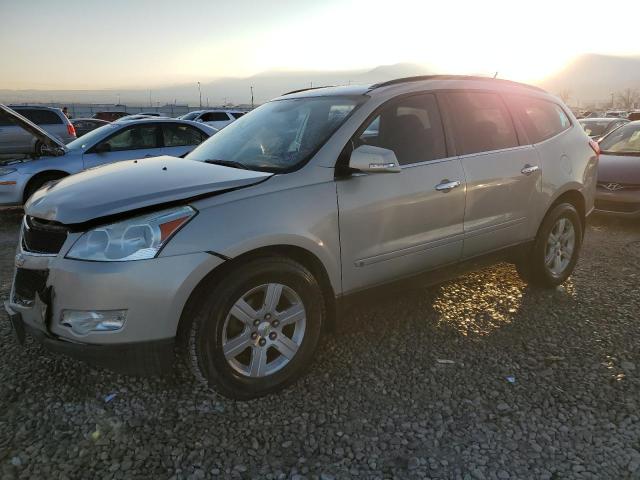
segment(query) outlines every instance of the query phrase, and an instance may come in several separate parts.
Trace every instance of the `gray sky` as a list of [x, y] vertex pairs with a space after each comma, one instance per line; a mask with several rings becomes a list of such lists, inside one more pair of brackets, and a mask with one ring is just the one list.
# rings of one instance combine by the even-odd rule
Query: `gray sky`
[[534, 1], [472, 0], [443, 1], [409, 0], [378, 1], [374, 0], [110, 0], [0, 0], [0, 58], [2, 65], [0, 88], [28, 89], [149, 87], [184, 82], [204, 81], [223, 76], [248, 76], [266, 70], [335, 70], [365, 68], [401, 62], [424, 63], [444, 72], [469, 73], [500, 71], [500, 75], [524, 81], [538, 79], [558, 69], [576, 55], [586, 52], [631, 55], [640, 55], [636, 21], [640, 16], [640, 0], [618, 0], [610, 9], [600, 0], [538, 0]]

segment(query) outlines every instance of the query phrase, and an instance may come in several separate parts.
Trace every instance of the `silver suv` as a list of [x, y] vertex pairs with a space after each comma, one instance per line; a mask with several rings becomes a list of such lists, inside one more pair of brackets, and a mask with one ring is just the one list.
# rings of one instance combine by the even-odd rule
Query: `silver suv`
[[67, 177], [36, 192], [26, 206], [11, 297], [6, 306], [19, 339], [28, 333], [53, 349], [126, 371], [168, 370], [173, 362], [175, 346], [197, 377], [227, 396], [245, 399], [270, 393], [294, 381], [310, 365], [323, 327], [340, 322], [340, 312], [359, 293], [400, 281], [434, 281], [490, 255], [513, 261], [526, 282], [549, 288], [564, 282], [574, 269], [582, 242], [586, 215], [593, 210], [599, 150], [561, 101], [537, 88], [505, 81], [472, 77], [432, 76], [397, 80], [365, 87], [325, 88], [288, 93], [240, 118], [181, 159], [168, 157], [116, 163]]
[[[76, 139], [75, 129], [69, 120], [59, 108], [36, 106], [25, 106], [20, 105], [9, 107], [39, 126], [64, 145]], [[9, 118], [5, 116], [0, 116], [0, 154], [11, 154], [18, 153], [38, 155], [45, 153], [46, 145]]]

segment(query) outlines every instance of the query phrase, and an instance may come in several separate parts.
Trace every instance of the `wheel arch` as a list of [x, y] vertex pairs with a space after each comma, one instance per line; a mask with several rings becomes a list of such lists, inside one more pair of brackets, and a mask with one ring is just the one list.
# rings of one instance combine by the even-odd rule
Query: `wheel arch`
[[62, 178], [71, 174], [63, 170], [55, 169], [50, 169], [41, 171], [33, 175], [27, 182], [23, 190], [23, 205], [29, 199], [25, 197], [29, 191], [31, 187], [44, 177], [51, 177]]
[[570, 203], [577, 209], [582, 226], [582, 234], [584, 235], [586, 224], [586, 201], [584, 196], [578, 189], [572, 189], [562, 192], [558, 197], [554, 199], [545, 213], [545, 217], [554, 207], [562, 203]]
[[336, 313], [336, 301], [335, 292], [332, 286], [326, 269], [322, 262], [314, 253], [300, 246], [282, 244], [262, 247], [251, 250], [225, 261], [203, 277], [190, 294], [182, 310], [177, 329], [177, 335], [178, 343], [183, 343], [186, 339], [193, 316], [193, 312], [200, 297], [205, 294], [205, 288], [209, 285], [222, 281], [228, 272], [242, 264], [258, 258], [273, 257], [281, 257], [293, 260], [301, 264], [311, 272], [318, 282], [323, 293], [326, 316], [326, 327], [332, 330], [335, 326]]

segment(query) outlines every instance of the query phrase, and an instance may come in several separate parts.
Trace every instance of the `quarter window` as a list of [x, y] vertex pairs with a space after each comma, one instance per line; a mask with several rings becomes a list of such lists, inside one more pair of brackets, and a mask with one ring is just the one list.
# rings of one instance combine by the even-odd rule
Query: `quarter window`
[[382, 107], [378, 115], [368, 123], [359, 139], [359, 144], [366, 144], [388, 149], [394, 151], [399, 163], [403, 165], [421, 162], [443, 158], [447, 156], [445, 139], [438, 106], [433, 94], [424, 94], [404, 98], [391, 102]]
[[201, 120], [205, 122], [218, 121], [228, 121], [229, 119], [227, 113], [223, 112], [205, 112], [200, 118]]
[[520, 120], [531, 143], [538, 143], [554, 136], [568, 129], [571, 125], [569, 118], [560, 106], [552, 102], [535, 98], [515, 95], [509, 97], [509, 102], [513, 109], [516, 115]]
[[518, 146], [518, 138], [510, 115], [504, 103], [497, 94], [480, 92], [455, 92], [447, 95], [448, 103], [450, 107], [456, 145], [460, 154], [472, 154], [487, 151], [499, 150]]
[[207, 137], [197, 129], [187, 125], [179, 124], [170, 124], [164, 124], [162, 128], [163, 130], [164, 147], [172, 147], [197, 145], [204, 141]]
[[31, 109], [16, 109], [16, 111], [36, 124], [39, 125], [62, 124], [62, 119], [54, 112], [49, 110]]

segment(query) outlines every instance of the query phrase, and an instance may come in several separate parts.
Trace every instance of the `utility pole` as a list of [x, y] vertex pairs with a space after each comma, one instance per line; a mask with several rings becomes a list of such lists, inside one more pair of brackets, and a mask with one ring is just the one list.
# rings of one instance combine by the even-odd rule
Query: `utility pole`
[[199, 105], [201, 109], [202, 107], [202, 97], [201, 88], [201, 84], [199, 81], [197, 82], [199, 93]]
[[253, 86], [250, 86], [251, 96], [251, 107], [253, 110], [254, 106], [254, 97]]
[[613, 110], [614, 106], [614, 94], [612, 91], [611, 96], [611, 107]]
[[152, 93], [150, 89], [149, 92], [149, 106], [152, 107]]

